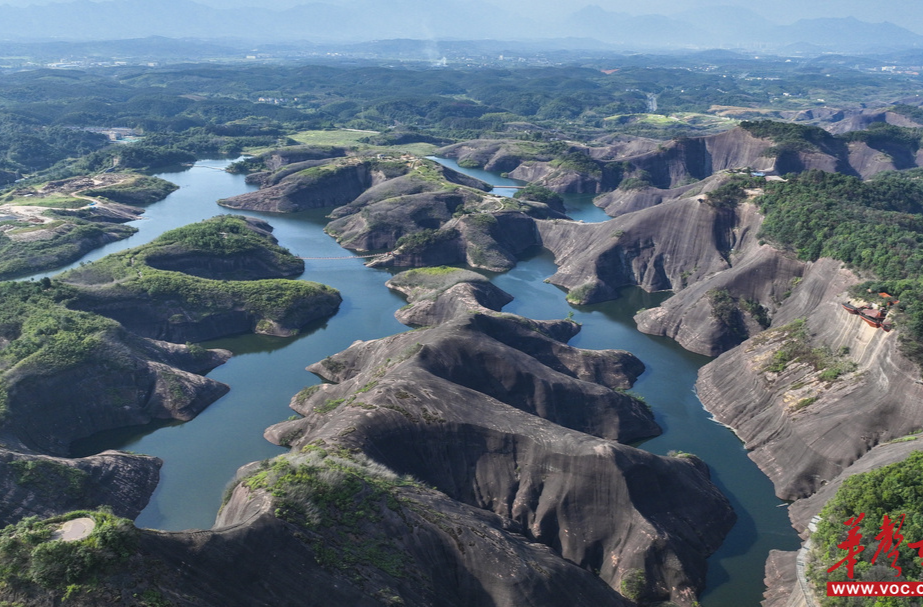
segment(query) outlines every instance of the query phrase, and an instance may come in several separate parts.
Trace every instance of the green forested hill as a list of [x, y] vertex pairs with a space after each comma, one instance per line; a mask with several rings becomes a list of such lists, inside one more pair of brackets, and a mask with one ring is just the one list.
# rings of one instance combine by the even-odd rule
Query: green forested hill
[[923, 170], [915, 169], [903, 172], [888, 172], [866, 182], [854, 177], [819, 171], [810, 171], [797, 176], [789, 176], [788, 182], [769, 182], [765, 194], [756, 201], [766, 216], [761, 236], [797, 252], [800, 259], [811, 260], [826, 256], [841, 260], [854, 269], [871, 274], [881, 280], [861, 286], [860, 291], [871, 288], [873, 292], [884, 291], [899, 298], [894, 322], [901, 332], [903, 351], [918, 363], [923, 363]]

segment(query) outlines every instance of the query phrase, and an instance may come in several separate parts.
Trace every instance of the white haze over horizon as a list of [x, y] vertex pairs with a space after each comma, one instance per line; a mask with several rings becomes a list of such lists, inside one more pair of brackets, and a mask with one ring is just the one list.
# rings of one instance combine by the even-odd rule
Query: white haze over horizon
[[[599, 6], [605, 10], [632, 15], [662, 15], [672, 17], [687, 17], [691, 13], [704, 10], [716, 15], [723, 13], [725, 17], [738, 16], [745, 21], [749, 12], [776, 24], [785, 25], [804, 19], [831, 17], [852, 17], [869, 23], [890, 22], [923, 35], [923, 3], [919, 0], [808, 0], [666, 0], [649, 0], [645, 2], [634, 0], [586, 0], [565, 4], [557, 0], [487, 0], [486, 4], [490, 4], [509, 11], [519, 11], [535, 20], [552, 19], [571, 13], [585, 6]], [[191, 0], [200, 4], [220, 9], [252, 7], [278, 11], [306, 4], [348, 5], [351, 0]], [[71, 2], [79, 0], [0, 0], [0, 5], [21, 7]], [[418, 0], [420, 4], [431, 4], [440, 0]], [[158, 0], [147, 0], [147, 5], [156, 5]], [[114, 0], [90, 0], [94, 2], [105, 2]]]

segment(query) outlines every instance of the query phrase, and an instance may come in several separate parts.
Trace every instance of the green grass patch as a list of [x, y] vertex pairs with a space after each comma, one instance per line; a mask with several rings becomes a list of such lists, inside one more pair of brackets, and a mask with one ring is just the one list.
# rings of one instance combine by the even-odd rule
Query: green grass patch
[[[111, 572], [134, 554], [137, 546], [137, 531], [129, 520], [119, 518], [105, 512], [95, 511], [78, 511], [45, 520], [29, 517], [0, 531], [0, 584], [12, 589], [27, 590], [34, 585], [44, 589], [61, 591], [72, 585], [95, 584], [99, 578]], [[94, 520], [95, 526], [91, 534], [82, 540], [68, 542], [51, 540], [52, 533], [64, 522], [78, 517], [88, 517]]]
[[8, 464], [16, 473], [14, 480], [18, 485], [35, 489], [45, 493], [57, 491], [70, 498], [77, 498], [84, 492], [90, 475], [81, 469], [52, 460], [40, 459], [33, 460], [19, 460], [13, 461]]
[[[375, 146], [362, 143], [360, 141], [375, 133], [362, 131], [336, 130], [310, 130], [294, 133], [288, 137], [302, 145], [335, 146], [349, 147], [361, 151], [385, 153], [404, 152], [421, 157], [432, 155], [439, 146], [427, 143], [412, 143], [389, 146]], [[278, 148], [275, 147], [255, 147], [246, 149], [246, 153], [255, 155], [265, 153]]]
[[596, 287], [596, 283], [585, 283], [570, 290], [565, 297], [566, 301], [572, 304], [586, 304], [587, 299]]
[[305, 528], [310, 534], [318, 563], [326, 569], [353, 571], [357, 567], [374, 567], [393, 577], [405, 577], [409, 557], [394, 544], [381, 530], [382, 513], [387, 510], [400, 512], [402, 508], [398, 492], [401, 487], [419, 487], [418, 483], [407, 477], [401, 477], [362, 455], [354, 455], [342, 450], [330, 451], [316, 445], [307, 445], [300, 454], [283, 456], [263, 464], [260, 469], [241, 481], [249, 490], [265, 490], [273, 496], [276, 517]]
[[47, 196], [23, 197], [15, 197], [9, 196], [0, 200], [4, 204], [10, 204], [14, 206], [29, 206], [64, 209], [72, 209], [81, 208], [88, 205], [89, 201], [71, 196], [63, 195], [51, 195]]
[[324, 404], [314, 408], [315, 413], [325, 414], [330, 412], [334, 410], [344, 403], [346, 399], [344, 398], [337, 399], [329, 399], [324, 402]]

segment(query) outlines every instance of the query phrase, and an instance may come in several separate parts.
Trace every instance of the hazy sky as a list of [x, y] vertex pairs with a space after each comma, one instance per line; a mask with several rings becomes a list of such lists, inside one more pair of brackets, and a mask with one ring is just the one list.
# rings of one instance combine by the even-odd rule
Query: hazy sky
[[[584, 5], [597, 5], [605, 9], [633, 14], [661, 14], [672, 15], [707, 7], [721, 6], [746, 8], [755, 12], [763, 17], [779, 23], [790, 23], [802, 18], [811, 18], [827, 16], [852, 16], [870, 22], [891, 21], [901, 26], [916, 29], [923, 24], [923, 2], [919, 0], [644, 0], [579, 0], [562, 3], [558, 0], [487, 0], [489, 4], [522, 9], [540, 7], [544, 10], [565, 10], [569, 12]], [[349, 0], [192, 0], [199, 3], [219, 8], [229, 8], [241, 6], [260, 6], [266, 8], [284, 9], [295, 5], [312, 3], [341, 4], [349, 3]], [[48, 4], [75, 0], [0, 0], [0, 5], [26, 6], [37, 4]], [[158, 0], [148, 0], [147, 4], [156, 5]], [[439, 0], [419, 0], [426, 3]]]
[[[490, 4], [540, 19], [573, 12], [586, 5], [597, 5], [607, 10], [634, 14], [659, 14], [682, 18], [699, 11], [723, 20], [742, 9], [779, 24], [789, 24], [803, 18], [840, 17], [852, 16], [863, 21], [874, 23], [888, 21], [923, 35], [923, 0], [643, 0], [572, 0], [568, 2], [557, 0], [473, 0], [473, 3]], [[216, 8], [234, 8], [242, 6], [252, 6], [280, 10], [301, 4], [319, 3], [341, 5], [350, 5], [355, 0], [192, 0]], [[36, 4], [52, 4], [54, 0], [0, 0], [0, 5], [26, 6]], [[403, 0], [400, 4], [404, 6], [415, 3], [430, 4], [441, 0]], [[156, 6], [159, 0], [145, 0], [148, 6]], [[139, 3], [144, 0], [117, 0]], [[75, 0], [55, 0], [61, 3]]]

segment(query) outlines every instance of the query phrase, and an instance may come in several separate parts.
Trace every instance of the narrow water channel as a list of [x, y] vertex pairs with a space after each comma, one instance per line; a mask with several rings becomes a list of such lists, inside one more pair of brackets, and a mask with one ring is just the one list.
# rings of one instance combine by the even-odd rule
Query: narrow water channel
[[[389, 272], [367, 268], [357, 260], [308, 261], [302, 278], [328, 284], [340, 290], [345, 299], [338, 314], [291, 339], [247, 335], [210, 342], [205, 346], [229, 348], [236, 356], [209, 376], [230, 385], [232, 391], [190, 422], [133, 428], [100, 434], [74, 445], [74, 455], [87, 455], [112, 447], [158, 456], [164, 460], [161, 481], [147, 509], [137, 519], [138, 526], [172, 530], [211, 527], [225, 486], [240, 465], [285, 452], [261, 438], [265, 427], [289, 417], [288, 399], [304, 386], [320, 382], [303, 367], [349, 346], [353, 341], [374, 339], [406, 330], [392, 315], [405, 301], [384, 287]], [[648, 294], [636, 288], [625, 289], [620, 300], [589, 306], [570, 306], [561, 290], [542, 281], [556, 271], [549, 252], [537, 252], [508, 273], [491, 275], [493, 282], [516, 297], [504, 310], [537, 319], [564, 318], [570, 311], [584, 329], [570, 342], [577, 347], [626, 349], [637, 355], [648, 368], [633, 389], [651, 404], [665, 434], [640, 446], [659, 455], [674, 449], [694, 453], [710, 464], [714, 480], [732, 501], [739, 520], [720, 551], [709, 560], [708, 589], [701, 602], [707, 607], [757, 606], [761, 598], [764, 561], [770, 549], [795, 549], [799, 543], [767, 478], [758, 471], [733, 433], [712, 421], [693, 391], [697, 370], [710, 359], [687, 352], [672, 341], [639, 333], [632, 319], [638, 309], [659, 305], [668, 294]], [[202, 161], [191, 169], [158, 175], [182, 187], [163, 201], [148, 208], [144, 219], [132, 223], [141, 230], [134, 237], [89, 254], [84, 261], [149, 241], [164, 231], [225, 212], [215, 200], [252, 189], [240, 177], [219, 171], [228, 161]], [[293, 215], [245, 214], [262, 217], [271, 223], [281, 244], [300, 256], [339, 256], [345, 253], [324, 231], [326, 209]], [[574, 218], [589, 222], [607, 220], [604, 212], [592, 205], [591, 196], [567, 196], [568, 213]], [[459, 169], [496, 185], [520, 184], [491, 173]], [[514, 190], [496, 190], [507, 195]]]

